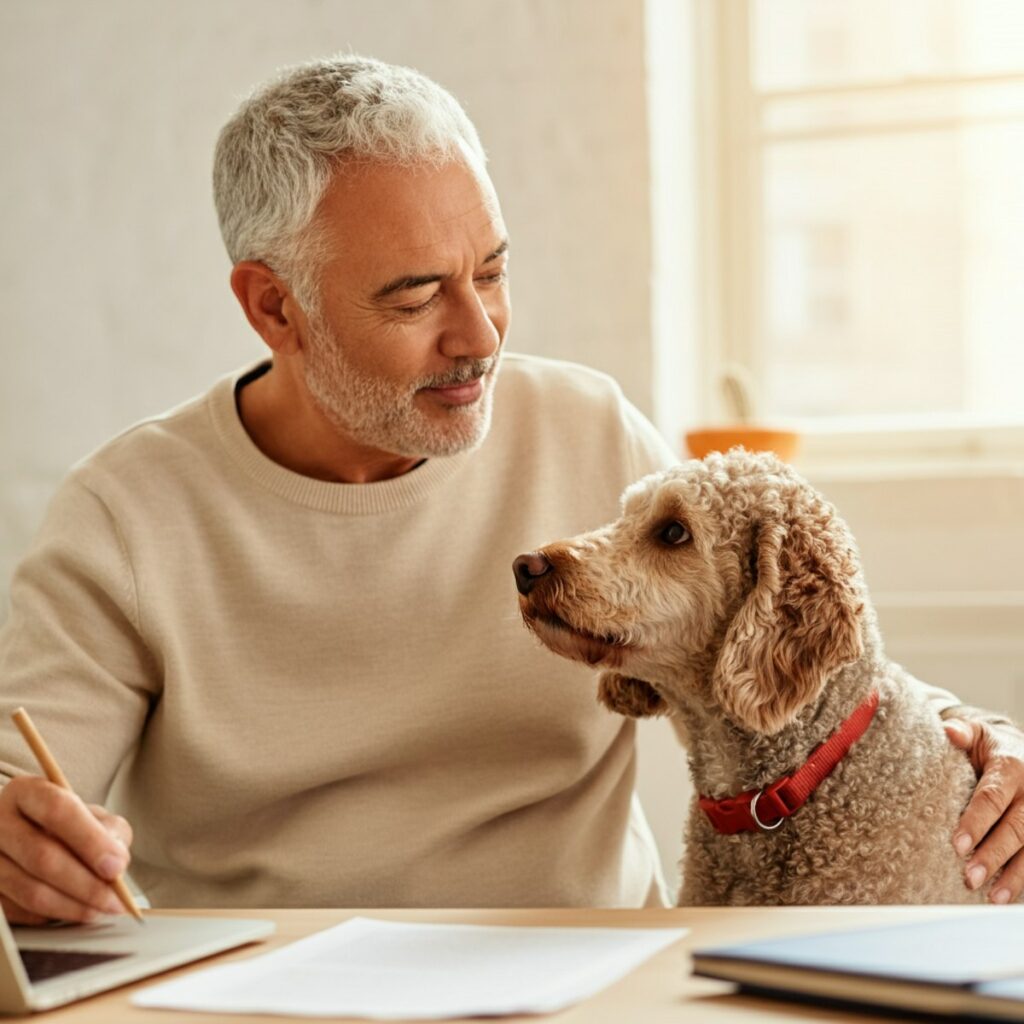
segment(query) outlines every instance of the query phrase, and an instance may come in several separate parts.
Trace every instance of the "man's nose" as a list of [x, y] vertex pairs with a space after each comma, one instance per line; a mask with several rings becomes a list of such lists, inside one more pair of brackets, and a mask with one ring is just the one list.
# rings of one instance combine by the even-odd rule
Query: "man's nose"
[[440, 340], [440, 351], [449, 358], [466, 358], [481, 359], [490, 358], [499, 347], [502, 339], [502, 324], [500, 315], [492, 319], [491, 312], [475, 291], [460, 297], [460, 301], [454, 304]]
[[531, 552], [526, 554], [519, 555], [513, 562], [513, 570], [515, 575], [518, 591], [524, 596], [529, 594], [541, 578], [554, 571], [554, 567], [543, 554], [536, 552]]

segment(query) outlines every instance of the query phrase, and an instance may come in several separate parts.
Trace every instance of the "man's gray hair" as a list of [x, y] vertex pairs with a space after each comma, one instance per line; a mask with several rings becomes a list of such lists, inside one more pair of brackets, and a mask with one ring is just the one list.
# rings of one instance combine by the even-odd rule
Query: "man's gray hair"
[[474, 126], [453, 96], [416, 70], [346, 53], [285, 69], [276, 78], [254, 91], [222, 129], [216, 147], [213, 172], [214, 198], [223, 239], [232, 262], [255, 260], [263, 262], [288, 282], [307, 311], [316, 306], [314, 278], [324, 253], [311, 223], [340, 158], [370, 159], [405, 164], [428, 162], [437, 165], [457, 158], [466, 146], [483, 163], [486, 158]]

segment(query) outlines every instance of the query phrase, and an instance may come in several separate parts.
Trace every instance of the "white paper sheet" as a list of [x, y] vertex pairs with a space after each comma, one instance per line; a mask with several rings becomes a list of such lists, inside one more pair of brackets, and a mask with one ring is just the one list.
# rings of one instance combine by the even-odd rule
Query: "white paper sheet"
[[200, 971], [143, 990], [131, 998], [134, 1004], [146, 1007], [226, 1013], [269, 1013], [308, 1017], [346, 1016], [376, 1019], [414, 1018], [418, 1019], [553, 1012], [593, 995], [687, 933], [685, 929], [614, 929], [502, 927], [415, 924], [357, 918], [264, 955]]

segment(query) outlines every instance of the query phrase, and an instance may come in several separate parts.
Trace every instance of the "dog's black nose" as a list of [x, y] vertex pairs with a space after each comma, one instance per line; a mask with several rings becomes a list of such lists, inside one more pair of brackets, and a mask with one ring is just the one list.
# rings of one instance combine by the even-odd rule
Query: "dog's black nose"
[[553, 565], [539, 552], [532, 552], [518, 556], [514, 561], [513, 568], [518, 590], [522, 595], [528, 595], [539, 580], [554, 569]]

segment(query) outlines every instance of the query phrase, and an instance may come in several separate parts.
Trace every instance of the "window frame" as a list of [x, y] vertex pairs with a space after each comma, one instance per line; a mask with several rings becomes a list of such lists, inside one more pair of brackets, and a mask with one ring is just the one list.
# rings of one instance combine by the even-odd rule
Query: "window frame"
[[[762, 203], [764, 148], [780, 134], [762, 130], [761, 106], [776, 98], [912, 90], [929, 87], [1024, 81], [1024, 73], [925, 77], [898, 82], [867, 82], [799, 89], [778, 89], [759, 97], [750, 81], [751, 0], [694, 0], [694, 28], [696, 36], [697, 180], [702, 200], [697, 225], [700, 238], [700, 317], [704, 342], [700, 368], [702, 420], [719, 421], [724, 413], [718, 398], [721, 368], [737, 364], [755, 380], [763, 379], [766, 347], [763, 341], [765, 268], [762, 259], [764, 217]], [[801, 465], [859, 472], [878, 462], [896, 467], [990, 468], [1024, 473], [1024, 399], [1020, 420], [986, 422], [966, 416], [859, 417], [822, 423], [796, 419], [790, 422], [803, 435]], [[810, 129], [800, 137], [811, 138], [828, 130]]]

